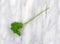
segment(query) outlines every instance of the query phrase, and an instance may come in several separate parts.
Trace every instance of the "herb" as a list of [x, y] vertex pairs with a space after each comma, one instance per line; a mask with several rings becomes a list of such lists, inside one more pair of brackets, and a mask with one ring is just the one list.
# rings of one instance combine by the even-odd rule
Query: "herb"
[[11, 29], [12, 31], [20, 36], [21, 34], [21, 32], [20, 31], [23, 26], [23, 23], [19, 22], [13, 22], [11, 25]]
[[18, 35], [21, 36], [21, 29], [27, 24], [33, 20], [38, 16], [49, 9], [50, 8], [45, 8], [47, 9], [43, 10], [36, 15], [31, 18], [31, 19], [24, 23], [20, 22], [15, 22], [11, 23], [11, 30]]

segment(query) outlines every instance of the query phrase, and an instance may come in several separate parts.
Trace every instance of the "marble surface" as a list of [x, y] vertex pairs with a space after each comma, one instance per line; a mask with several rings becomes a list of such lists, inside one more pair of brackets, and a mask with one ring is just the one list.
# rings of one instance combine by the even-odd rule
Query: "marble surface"
[[[60, 0], [0, 0], [0, 44], [60, 44]], [[17, 35], [12, 32], [10, 28], [10, 24], [15, 21], [21, 22], [25, 22], [30, 19], [30, 18], [36, 14], [40, 11], [46, 8], [47, 7], [49, 7], [49, 10], [45, 12], [38, 17], [34, 20], [25, 26], [22, 30], [22, 35], [20, 36]]]

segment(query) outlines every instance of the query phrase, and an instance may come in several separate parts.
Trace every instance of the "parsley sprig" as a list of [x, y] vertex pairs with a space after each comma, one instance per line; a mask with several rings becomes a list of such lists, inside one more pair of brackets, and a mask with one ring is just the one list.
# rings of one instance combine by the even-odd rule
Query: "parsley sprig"
[[30, 19], [24, 23], [20, 22], [15, 22], [11, 23], [11, 30], [18, 35], [21, 36], [21, 30], [25, 25], [26, 27], [26, 23], [27, 24], [33, 20], [38, 16], [42, 14], [44, 12], [48, 10], [50, 8], [45, 8], [47, 9], [43, 10], [36, 15], [34, 16]]

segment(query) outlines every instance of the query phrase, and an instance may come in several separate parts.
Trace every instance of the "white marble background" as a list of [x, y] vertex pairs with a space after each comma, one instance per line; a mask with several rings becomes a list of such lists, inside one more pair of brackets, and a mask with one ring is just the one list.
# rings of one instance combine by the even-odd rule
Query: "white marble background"
[[[0, 0], [0, 44], [60, 44], [60, 0]], [[49, 10], [42, 14], [34, 20], [27, 25], [22, 29], [22, 35], [20, 36], [18, 36], [12, 32], [10, 28], [10, 24], [15, 21], [24, 22], [28, 20], [33, 16], [39, 12], [40, 11], [46, 8], [47, 7], [51, 8]]]

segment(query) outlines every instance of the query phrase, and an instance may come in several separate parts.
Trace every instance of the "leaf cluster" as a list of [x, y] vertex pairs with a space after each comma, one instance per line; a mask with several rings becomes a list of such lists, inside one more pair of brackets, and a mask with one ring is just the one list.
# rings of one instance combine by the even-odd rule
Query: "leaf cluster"
[[20, 36], [21, 34], [21, 30], [23, 26], [23, 23], [19, 22], [15, 22], [11, 23], [11, 29], [12, 31]]

